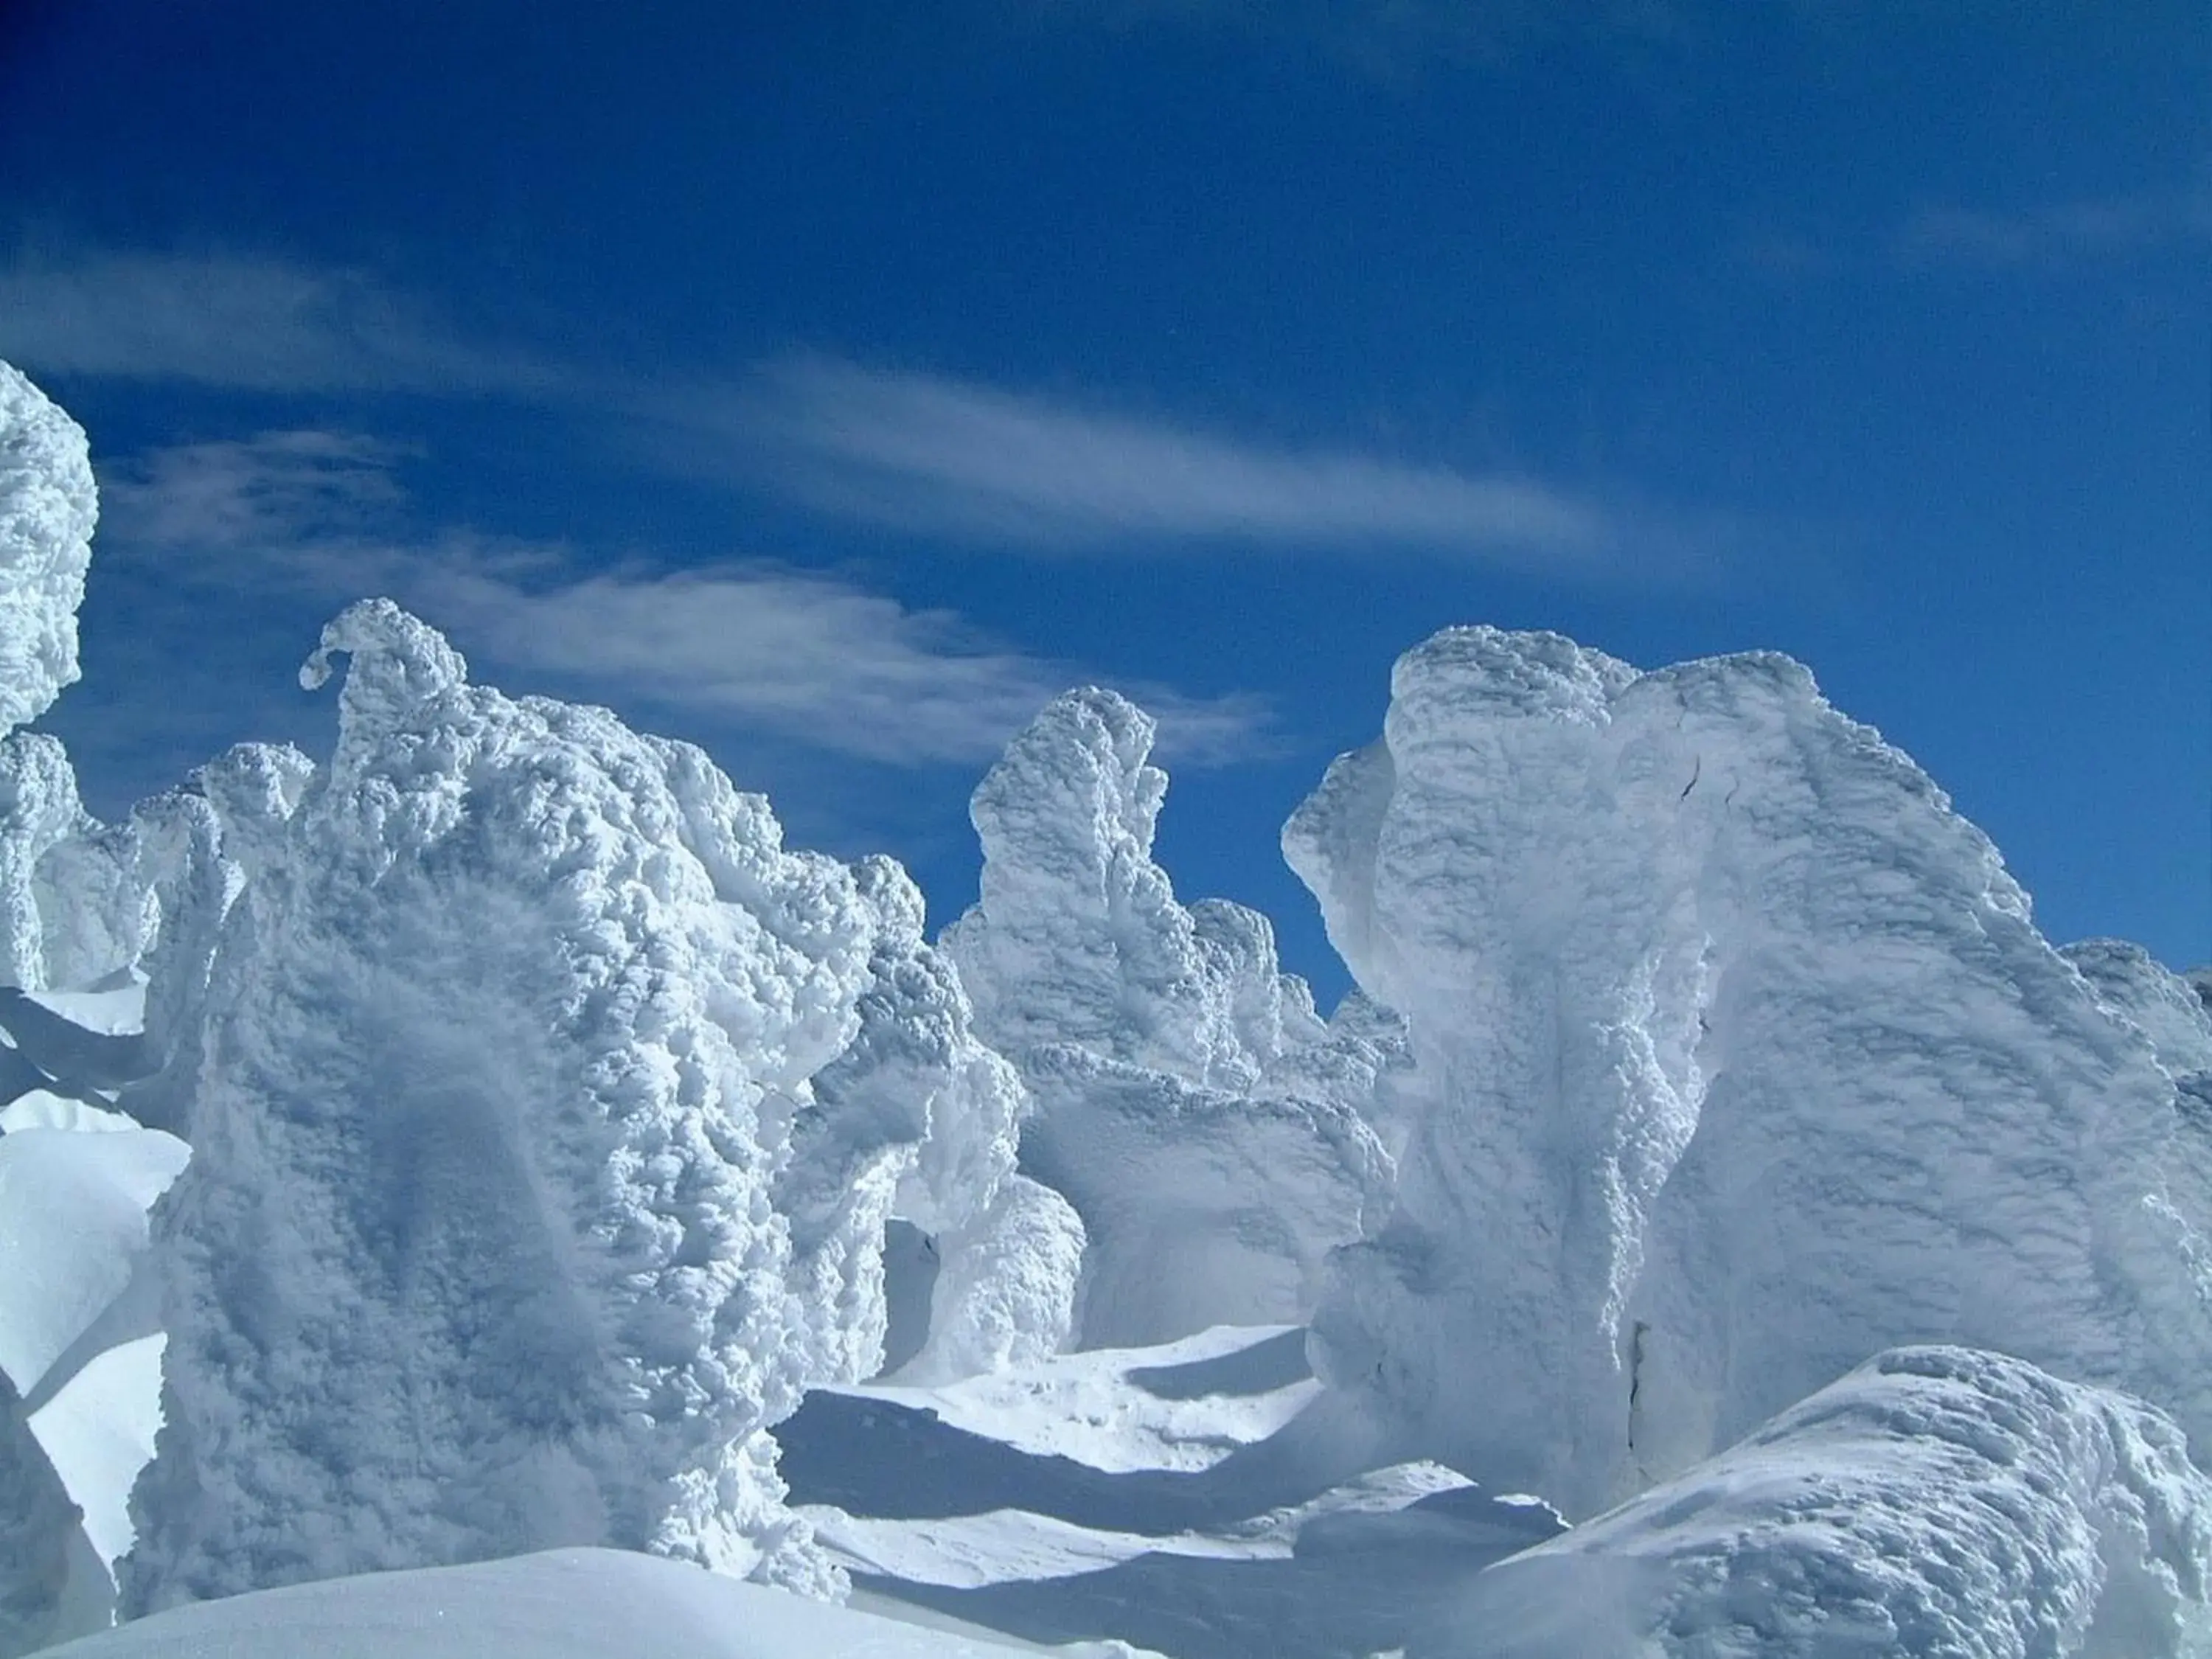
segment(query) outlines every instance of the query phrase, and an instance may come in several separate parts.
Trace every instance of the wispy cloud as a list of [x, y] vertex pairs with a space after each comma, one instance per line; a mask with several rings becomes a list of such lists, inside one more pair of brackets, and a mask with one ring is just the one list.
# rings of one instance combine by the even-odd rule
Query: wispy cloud
[[2008, 212], [1940, 204], [1923, 206], [1907, 217], [1893, 238], [1892, 252], [1902, 264], [1915, 268], [2055, 269], [2105, 263], [2212, 241], [2212, 180], [2191, 187], [2077, 199]]
[[229, 253], [184, 254], [77, 250], [59, 255], [20, 252], [0, 269], [0, 356], [37, 372], [187, 382], [265, 392], [383, 391], [539, 394], [557, 385], [561, 372], [524, 354], [503, 352], [469, 341], [417, 304], [362, 273]]
[[[1352, 452], [1272, 450], [1177, 427], [1095, 412], [949, 378], [872, 370], [841, 361], [810, 356], [771, 366], [720, 420], [732, 453], [758, 467], [763, 477], [821, 508], [872, 521], [1042, 546], [1143, 539], [1202, 540], [1281, 546], [1363, 546], [1396, 543], [1460, 550], [1512, 566], [1558, 568], [1603, 561], [1613, 533], [1605, 514], [1592, 503], [1537, 481], [1407, 465]], [[716, 416], [702, 407], [695, 417], [702, 433], [714, 430]]]
[[[113, 534], [162, 561], [177, 579], [234, 586], [243, 578], [287, 584], [343, 600], [366, 591], [387, 591], [501, 667], [550, 676], [615, 701], [640, 701], [763, 729], [811, 746], [900, 766], [988, 761], [1054, 693], [1087, 677], [1081, 669], [1016, 650], [943, 610], [915, 610], [835, 574], [751, 560], [672, 570], [642, 562], [593, 569], [568, 548], [496, 540], [458, 532], [417, 539], [391, 533], [393, 513], [406, 499], [392, 473], [398, 452], [351, 434], [302, 430], [155, 451], [104, 477]], [[1161, 720], [1164, 752], [1188, 765], [1230, 763], [1265, 750], [1268, 710], [1258, 697], [1192, 698], [1154, 684], [1123, 685]]]

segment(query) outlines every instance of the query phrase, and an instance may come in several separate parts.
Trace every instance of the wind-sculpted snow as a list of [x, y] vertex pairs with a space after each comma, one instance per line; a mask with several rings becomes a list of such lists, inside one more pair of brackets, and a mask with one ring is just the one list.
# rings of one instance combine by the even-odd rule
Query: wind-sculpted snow
[[2092, 939], [2065, 946], [2061, 952], [2083, 975], [2105, 1008], [2136, 1025], [2150, 1041], [2160, 1063], [2177, 1077], [2212, 1071], [2212, 1009], [2188, 980], [2165, 969], [2139, 945], [2123, 940]]
[[1038, 1109], [1024, 1141], [1024, 1169], [1065, 1194], [1083, 1218], [1092, 1252], [1081, 1289], [1081, 1330], [1085, 1346], [1127, 1346], [1160, 1342], [1240, 1318], [1297, 1323], [1315, 1304], [1328, 1249], [1357, 1234], [1364, 1216], [1385, 1212], [1389, 1197], [1389, 1162], [1372, 1132], [1349, 1107], [1261, 1094], [1235, 1095], [1061, 1044], [1028, 1049], [1022, 1059]]
[[2173, 1412], [2192, 1435], [2212, 1437], [2212, 1342], [2200, 1152], [2150, 1041], [2039, 937], [1995, 850], [1908, 759], [1826, 704], [1803, 669], [1781, 656], [1749, 654], [1645, 674], [1556, 636], [1468, 629], [1441, 633], [1398, 662], [1383, 741], [1340, 760], [1285, 830], [1285, 854], [1322, 902], [1333, 939], [1363, 988], [1408, 1018], [1419, 1102], [1391, 1219], [1376, 1238], [1344, 1251], [1315, 1324], [1316, 1366], [1406, 1443], [1506, 1488], [1537, 1491], [1577, 1516], [1686, 1468], [1877, 1351], [1906, 1342], [1950, 1341], [2013, 1352], [2071, 1378], [2122, 1386]]
[[985, 854], [979, 902], [945, 933], [943, 943], [973, 1001], [977, 1030], [1018, 1065], [1039, 1107], [1023, 1138], [1023, 1168], [1071, 1200], [1088, 1237], [1079, 1336], [1084, 1345], [1162, 1340], [1221, 1323], [1299, 1321], [1311, 1307], [1319, 1263], [1383, 1207], [1390, 1158], [1361, 1115], [1395, 1066], [1386, 1016], [1362, 1006], [1344, 1030], [1323, 1025], [1304, 982], [1279, 972], [1271, 925], [1255, 911], [1219, 900], [1182, 906], [1150, 854], [1167, 775], [1148, 762], [1156, 727], [1148, 716], [1114, 692], [1087, 687], [1056, 698], [1012, 744], [975, 791], [970, 811]]
[[88, 440], [82, 429], [16, 369], [0, 362], [0, 733], [22, 725], [47, 710], [64, 688], [79, 678], [76, 612], [82, 601], [97, 507]]
[[[133, 1498], [140, 1539], [123, 1577], [132, 1610], [308, 1578], [588, 1542], [649, 1549], [827, 1592], [834, 1579], [781, 1501], [769, 1428], [810, 1384], [872, 1370], [882, 1334], [881, 1224], [908, 1181], [955, 1223], [987, 1206], [1010, 1159], [1018, 1089], [964, 1031], [964, 1006], [919, 940], [920, 898], [896, 871], [786, 851], [765, 800], [739, 792], [695, 748], [632, 733], [607, 713], [470, 685], [459, 655], [428, 627], [380, 600], [333, 622], [302, 678], [313, 686], [348, 653], [336, 752], [291, 806], [298, 770], [262, 754], [201, 781], [230, 858], [246, 872], [208, 972], [198, 1076], [185, 1104], [194, 1158], [156, 1218], [170, 1335], [159, 1457]], [[941, 1133], [943, 1168], [920, 1160], [916, 1143]]]
[[2168, 1417], [2125, 1395], [2068, 1383], [2003, 1355], [1923, 1346], [1886, 1352], [1772, 1420], [1725, 1453], [1600, 1518], [1487, 1570], [1463, 1602], [1408, 1651], [1408, 1659], [1814, 1659], [1844, 1654], [1943, 1655], [1944, 1659], [2185, 1659], [2212, 1645], [2212, 1486], [2190, 1462], [2181, 1433]]

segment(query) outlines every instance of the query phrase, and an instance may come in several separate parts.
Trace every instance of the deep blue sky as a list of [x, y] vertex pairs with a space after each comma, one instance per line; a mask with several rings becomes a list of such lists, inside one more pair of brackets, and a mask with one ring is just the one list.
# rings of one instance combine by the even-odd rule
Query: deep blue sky
[[1437, 626], [1467, 620], [1557, 628], [1640, 663], [1768, 646], [1808, 660], [1835, 701], [1914, 753], [1999, 842], [2053, 936], [2130, 935], [2178, 967], [2212, 958], [2212, 388], [2205, 270], [2212, 246], [2212, 57], [2202, 3], [1369, 0], [949, 0], [933, 6], [49, 3], [0, 7], [0, 344], [88, 426], [109, 502], [84, 620], [86, 678], [51, 716], [107, 812], [240, 736], [323, 740], [331, 713], [290, 679], [322, 619], [356, 592], [389, 590], [447, 628], [496, 684], [591, 696], [707, 746], [775, 800], [796, 842], [906, 857], [945, 920], [973, 892], [964, 797], [997, 743], [1051, 689], [1095, 677], [1161, 711], [1175, 777], [1161, 851], [1181, 890], [1258, 903], [1328, 995], [1344, 982], [1273, 836], [1331, 755], [1378, 730], [1391, 658]]

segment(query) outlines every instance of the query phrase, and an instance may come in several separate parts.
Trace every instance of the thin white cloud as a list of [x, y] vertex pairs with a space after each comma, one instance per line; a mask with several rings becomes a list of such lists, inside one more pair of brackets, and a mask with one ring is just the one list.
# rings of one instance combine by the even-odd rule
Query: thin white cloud
[[249, 439], [184, 444], [157, 450], [122, 468], [105, 471], [101, 479], [101, 511], [109, 535], [175, 548], [275, 549], [343, 521], [359, 527], [376, 515], [400, 507], [406, 497], [391, 472], [398, 450], [360, 434], [305, 429], [265, 433]]
[[[944, 610], [914, 610], [836, 575], [753, 561], [674, 570], [641, 565], [589, 570], [567, 549], [451, 533], [423, 542], [379, 533], [404, 497], [391, 471], [398, 452], [350, 434], [305, 431], [159, 450], [104, 477], [112, 534], [183, 582], [277, 581], [342, 600], [386, 591], [501, 667], [553, 677], [616, 701], [639, 700], [755, 727], [823, 749], [900, 766], [986, 763], [1058, 691], [1088, 677], [1081, 670], [1012, 649]], [[1256, 696], [1196, 699], [1141, 683], [1122, 686], [1161, 720], [1164, 753], [1188, 765], [1224, 764], [1265, 750], [1267, 708]]]
[[1270, 450], [1176, 427], [1092, 412], [944, 377], [875, 371], [838, 361], [811, 356], [772, 366], [738, 404], [725, 429], [752, 454], [764, 477], [820, 507], [868, 520], [1045, 546], [1146, 539], [1208, 540], [1279, 546], [1360, 546], [1395, 543], [1459, 550], [1513, 566], [1555, 569], [1603, 560], [1613, 536], [1607, 515], [1594, 504], [1536, 481], [1412, 465], [1358, 453]]
[[264, 392], [390, 391], [538, 394], [557, 384], [557, 372], [520, 354], [502, 353], [465, 340], [415, 304], [363, 274], [228, 253], [186, 254], [76, 250], [61, 255], [20, 253], [0, 269], [0, 356], [38, 373], [182, 381]]
[[2212, 240], [2212, 182], [2201, 182], [2192, 187], [2078, 199], [2010, 212], [1946, 205], [1926, 205], [1907, 217], [1893, 239], [1893, 252], [1900, 263], [1911, 267], [1954, 266], [1986, 269], [2055, 268], [2108, 262]]

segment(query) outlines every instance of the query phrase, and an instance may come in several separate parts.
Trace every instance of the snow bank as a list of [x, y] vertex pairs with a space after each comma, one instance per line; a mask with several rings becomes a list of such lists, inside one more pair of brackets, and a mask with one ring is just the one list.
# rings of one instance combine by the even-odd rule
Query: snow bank
[[1490, 1569], [1439, 1629], [1408, 1649], [1414, 1659], [1809, 1659], [1846, 1653], [1956, 1656], [1956, 1659], [2174, 1659], [2212, 1650], [2207, 1575], [2212, 1569], [2212, 1485], [2190, 1462], [2180, 1431], [2163, 1413], [2121, 1395], [2068, 1383], [2003, 1355], [1925, 1346], [1886, 1352], [1762, 1427], [1725, 1454], [1585, 1525]]
[[2202, 1160], [2151, 1042], [2040, 938], [1994, 848], [1910, 760], [1828, 706], [1799, 665], [1768, 653], [1698, 662], [1648, 675], [1553, 635], [1462, 628], [1439, 634], [1399, 660], [1382, 741], [1339, 760], [1285, 830], [1285, 855], [1321, 901], [1333, 939], [1364, 988], [1407, 1017], [1419, 1100], [1388, 1227], [1345, 1252], [1315, 1324], [1316, 1366], [1415, 1449], [1582, 1515], [1688, 1467], [1881, 1348], [1933, 1340], [2011, 1351], [2072, 1378], [2123, 1386], [2172, 1411], [2192, 1436], [2212, 1437], [2212, 1346], [2202, 1181], [2184, 1172]]
[[[1006, 1659], [1038, 1649], [969, 1638], [817, 1602], [647, 1557], [602, 1549], [568, 1548], [477, 1565], [380, 1574], [282, 1589], [176, 1610], [51, 1650], [54, 1659], [632, 1659], [644, 1654], [673, 1659]], [[1114, 1643], [1061, 1650], [1068, 1659], [1139, 1659], [1135, 1651]]]
[[148, 1249], [147, 1210], [184, 1168], [188, 1154], [183, 1142], [158, 1131], [126, 1129], [112, 1133], [87, 1133], [52, 1128], [28, 1128], [0, 1136], [0, 1368], [23, 1397], [37, 1395], [54, 1364], [126, 1287]]
[[1086, 1346], [1163, 1340], [1218, 1324], [1301, 1320], [1312, 1304], [1319, 1265], [1331, 1248], [1355, 1237], [1387, 1195], [1390, 1160], [1358, 1110], [1391, 1063], [1373, 1036], [1325, 1028], [1302, 981], [1279, 973], [1271, 926], [1256, 912], [1218, 900], [1183, 907], [1150, 851], [1168, 780], [1148, 759], [1156, 728], [1148, 716], [1114, 692], [1086, 687], [1056, 698], [1012, 744], [975, 791], [970, 811], [984, 854], [979, 902], [946, 930], [942, 941], [973, 1001], [977, 1030], [1016, 1061], [1038, 1105], [1023, 1139], [1023, 1169], [1071, 1200], [1088, 1237], [1079, 1340]]
[[[872, 1370], [882, 1334], [882, 1220], [909, 1183], [956, 1223], [989, 1204], [1010, 1156], [1018, 1091], [964, 1030], [965, 1011], [919, 940], [920, 899], [899, 872], [787, 851], [764, 799], [740, 793], [695, 748], [634, 734], [607, 712], [477, 688], [444, 639], [384, 600], [357, 605], [331, 624], [302, 677], [313, 686], [348, 653], [336, 753], [313, 781], [270, 754], [246, 757], [201, 782], [229, 860], [251, 873], [222, 921], [202, 995], [198, 1062], [178, 1113], [190, 1123], [193, 1162], [155, 1218], [170, 1331], [160, 1455], [132, 1500], [140, 1536], [123, 1576], [133, 1612], [294, 1581], [585, 1542], [650, 1550], [829, 1591], [834, 1580], [781, 1502], [769, 1427], [812, 1384]], [[201, 858], [191, 915], [206, 921], [220, 870]]]

